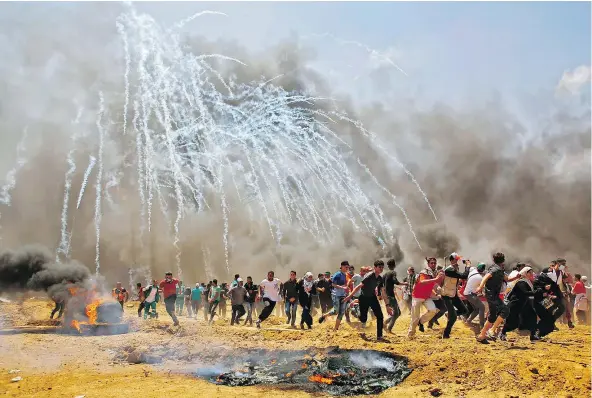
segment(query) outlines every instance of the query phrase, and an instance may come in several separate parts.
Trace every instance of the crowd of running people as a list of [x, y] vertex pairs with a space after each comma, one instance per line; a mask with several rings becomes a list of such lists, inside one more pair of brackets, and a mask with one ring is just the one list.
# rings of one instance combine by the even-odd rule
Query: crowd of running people
[[[494, 253], [492, 265], [478, 263], [475, 267], [470, 261], [453, 252], [442, 267], [435, 258], [426, 258], [426, 265], [418, 272], [410, 266], [403, 281], [398, 280], [393, 259], [387, 261], [386, 266], [382, 260], [377, 260], [372, 267], [361, 267], [358, 271], [346, 261], [341, 262], [339, 271], [320, 273], [316, 277], [309, 271], [299, 279], [296, 271], [291, 271], [288, 279], [283, 282], [272, 271], [257, 285], [249, 275], [245, 281], [237, 274], [231, 284], [215, 281], [188, 286], [168, 272], [160, 283], [155, 280], [148, 286], [136, 285], [139, 302], [138, 317], [157, 318], [156, 303], [162, 300], [175, 325], [179, 325], [178, 316], [184, 315], [196, 319], [201, 310], [205, 321], [212, 323], [216, 316], [226, 319], [228, 301], [231, 309], [230, 325], [254, 325], [258, 328], [275, 310], [276, 316], [286, 316], [286, 323], [295, 329], [298, 321], [301, 329], [312, 328], [314, 315], [319, 324], [335, 316], [335, 330], [339, 329], [343, 317], [348, 323], [355, 317], [365, 328], [370, 309], [376, 321], [377, 340], [383, 340], [383, 329], [391, 332], [403, 309], [409, 311], [411, 319], [407, 335], [412, 340], [418, 332], [437, 325], [445, 314], [447, 319], [441, 337], [445, 339], [450, 337], [457, 319], [474, 328], [477, 341], [484, 344], [497, 340], [505, 340], [508, 332], [519, 329], [530, 332], [530, 341], [535, 342], [557, 329], [556, 322], [562, 322], [570, 328], [574, 327], [572, 315], [576, 315], [578, 323], [587, 324], [590, 305], [587, 277], [569, 273], [565, 259], [558, 259], [539, 272], [527, 264], [517, 263], [510, 269], [506, 269], [504, 253]], [[123, 305], [129, 298], [128, 292], [118, 282], [112, 296]], [[386, 320], [381, 304], [382, 300], [386, 309]]]

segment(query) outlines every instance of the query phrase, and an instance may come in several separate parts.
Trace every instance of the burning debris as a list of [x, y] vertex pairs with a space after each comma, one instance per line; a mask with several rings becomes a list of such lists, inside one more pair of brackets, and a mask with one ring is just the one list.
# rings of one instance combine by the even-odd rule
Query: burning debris
[[291, 351], [275, 352], [259, 350], [249, 351], [238, 361], [233, 353], [232, 358], [234, 364], [222, 363], [212, 367], [199, 369], [196, 373], [199, 377], [206, 379], [216, 384], [231, 386], [247, 386], [260, 384], [275, 385], [281, 388], [297, 388], [311, 393], [322, 392], [337, 396], [377, 394], [403, 381], [412, 372], [407, 366], [406, 358], [377, 351], [361, 350], [342, 350], [338, 348], [327, 351]]
[[86, 333], [96, 335], [128, 333], [129, 325], [122, 322], [123, 310], [119, 303], [99, 297], [95, 289], [89, 290], [77, 287], [71, 287], [69, 290], [71, 297], [68, 301], [64, 322], [64, 326], [68, 326], [76, 330], [80, 333]]

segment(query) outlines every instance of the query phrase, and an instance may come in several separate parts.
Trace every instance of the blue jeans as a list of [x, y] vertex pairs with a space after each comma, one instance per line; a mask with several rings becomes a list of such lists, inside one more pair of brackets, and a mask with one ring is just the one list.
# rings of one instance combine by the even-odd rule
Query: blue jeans
[[298, 300], [295, 300], [295, 301], [291, 303], [288, 298], [287, 300], [286, 298], [285, 305], [285, 313], [288, 319], [288, 322], [290, 322], [294, 324], [296, 320], [296, 309], [297, 311]]
[[341, 320], [342, 319], [344, 314], [345, 314], [346, 304], [344, 301], [345, 296], [338, 296], [332, 295], [333, 308], [330, 313], [331, 315], [335, 314], [337, 315], [337, 319]]

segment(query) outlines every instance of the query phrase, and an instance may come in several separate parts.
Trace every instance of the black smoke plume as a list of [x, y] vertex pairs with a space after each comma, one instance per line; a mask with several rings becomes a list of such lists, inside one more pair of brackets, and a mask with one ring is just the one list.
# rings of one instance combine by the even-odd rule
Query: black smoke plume
[[83, 285], [90, 277], [90, 271], [81, 263], [74, 261], [63, 263], [55, 263], [51, 252], [46, 247], [35, 245], [27, 245], [15, 250], [6, 250], [0, 254], [0, 292], [23, 290], [46, 291], [51, 297], [62, 296], [70, 285]]

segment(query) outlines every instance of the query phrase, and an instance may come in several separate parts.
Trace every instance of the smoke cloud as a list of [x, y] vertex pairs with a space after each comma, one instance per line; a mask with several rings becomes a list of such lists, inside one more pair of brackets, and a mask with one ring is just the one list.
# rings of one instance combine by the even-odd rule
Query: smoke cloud
[[[558, 256], [565, 257], [575, 270], [588, 271], [590, 254], [590, 98], [582, 97], [577, 107], [544, 106], [550, 116], [542, 118], [536, 126], [525, 126], [501, 101], [459, 111], [442, 104], [423, 110], [412, 102], [373, 104], [358, 108], [346, 97], [340, 102], [352, 119], [358, 119], [385, 144], [384, 151], [369, 141], [351, 124], [339, 119], [332, 128], [407, 211], [421, 247], [420, 251], [398, 207], [363, 174], [357, 176], [384, 211], [385, 221], [396, 227], [394, 245], [377, 248], [376, 240], [345, 223], [339, 225], [340, 235], [322, 243], [303, 235], [299, 225], [282, 225], [282, 235], [272, 240], [269, 227], [258, 214], [250, 214], [231, 188], [226, 191], [231, 218], [228, 227], [230, 272], [264, 278], [266, 270], [275, 270], [280, 278], [290, 270], [319, 272], [335, 268], [343, 258], [360, 265], [371, 264], [376, 256], [395, 258], [398, 263], [419, 264], [425, 256], [443, 257], [453, 251], [477, 261], [489, 261], [492, 251], [503, 250], [513, 259], [528, 259], [543, 264]], [[163, 214], [155, 197], [151, 231], [141, 229], [141, 203], [138, 194], [135, 143], [121, 132], [125, 57], [115, 23], [122, 7], [103, 3], [22, 12], [21, 6], [0, 5], [0, 58], [0, 173], [13, 169], [14, 151], [27, 125], [26, 164], [17, 172], [11, 206], [0, 205], [2, 247], [17, 247], [33, 241], [49, 247], [51, 251], [18, 252], [27, 259], [14, 262], [14, 253], [2, 261], [2, 286], [51, 288], [67, 276], [88, 277], [88, 269], [76, 262], [53, 263], [60, 239], [65, 174], [70, 167], [66, 160], [71, 147], [74, 165], [67, 219], [70, 256], [91, 267], [95, 260], [95, 185], [97, 166], [93, 168], [79, 209], [76, 204], [86, 169], [99, 144], [96, 130], [99, 89], [105, 93], [105, 116], [110, 134], [104, 148], [103, 193], [100, 250], [101, 272], [110, 283], [127, 281], [129, 268], [145, 270], [156, 278], [168, 271], [176, 272], [172, 229], [176, 208]], [[255, 54], [235, 43], [213, 42], [187, 34], [183, 39], [189, 49], [197, 53], [219, 53], [242, 60], [248, 67], [212, 58], [212, 67], [239, 83], [281, 76], [272, 85], [288, 90], [314, 89], [320, 95], [333, 95], [323, 77], [308, 66], [315, 54], [295, 40], [281, 44], [264, 53]], [[179, 225], [181, 264], [186, 282], [226, 277], [223, 236], [225, 227], [219, 203], [207, 212], [186, 211]], [[426, 193], [438, 217], [437, 223], [414, 183], [386, 153], [398, 154]], [[315, 103], [312, 109], [330, 110]]]
[[27, 245], [17, 249], [0, 252], [0, 291], [31, 290], [48, 292], [50, 297], [67, 297], [67, 288], [72, 286], [81, 285], [90, 279], [90, 273], [87, 267], [75, 261], [63, 263], [54, 263], [54, 256], [47, 248], [36, 245]]

